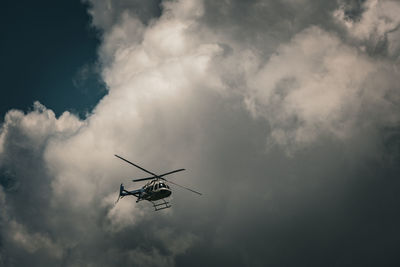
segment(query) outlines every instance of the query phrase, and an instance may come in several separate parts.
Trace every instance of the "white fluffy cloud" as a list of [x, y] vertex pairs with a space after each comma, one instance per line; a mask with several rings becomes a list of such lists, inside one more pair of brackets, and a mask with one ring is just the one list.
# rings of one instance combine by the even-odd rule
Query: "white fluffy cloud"
[[[249, 91], [245, 93], [247, 95], [246, 104], [253, 114], [265, 117], [271, 124], [272, 128], [271, 137], [279, 144], [292, 146], [298, 144], [308, 144], [320, 136], [328, 134], [338, 138], [347, 138], [366, 124], [373, 123], [373, 119], [364, 117], [365, 108], [377, 112], [381, 109], [386, 109], [394, 105], [385, 97], [399, 81], [393, 78], [389, 84], [384, 84], [378, 89], [374, 86], [370, 86], [372, 80], [384, 77], [386, 71], [395, 75], [396, 69], [389, 63], [372, 59], [363, 52], [342, 42], [337, 35], [325, 31], [317, 27], [312, 27], [298, 34], [288, 43], [280, 46], [267, 62], [249, 78], [248, 83]], [[378, 119], [390, 123], [397, 123], [398, 117], [383, 116]]]

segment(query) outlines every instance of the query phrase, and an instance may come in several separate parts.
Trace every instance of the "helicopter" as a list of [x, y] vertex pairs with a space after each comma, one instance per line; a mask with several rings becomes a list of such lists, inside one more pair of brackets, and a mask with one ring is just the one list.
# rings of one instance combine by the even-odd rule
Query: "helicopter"
[[137, 197], [136, 202], [137, 203], [140, 201], [145, 200], [150, 201], [153, 205], [155, 211], [156, 211], [172, 207], [169, 202], [164, 199], [168, 197], [173, 193], [167, 183], [173, 184], [182, 188], [190, 191], [199, 195], [203, 195], [201, 193], [168, 180], [163, 177], [175, 173], [180, 172], [186, 169], [179, 169], [165, 173], [159, 175], [145, 169], [124, 158], [120, 156], [115, 154], [114, 156], [136, 167], [152, 176], [144, 178], [136, 179], [131, 180], [135, 182], [150, 180], [149, 182], [145, 184], [142, 188], [130, 191], [125, 190], [124, 186], [121, 182], [119, 193], [117, 200], [115, 204], [122, 198], [129, 195]]

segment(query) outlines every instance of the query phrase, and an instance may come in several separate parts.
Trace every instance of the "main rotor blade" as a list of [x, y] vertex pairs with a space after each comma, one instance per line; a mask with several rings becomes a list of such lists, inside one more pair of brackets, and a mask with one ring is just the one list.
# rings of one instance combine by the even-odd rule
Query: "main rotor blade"
[[131, 180], [134, 182], [149, 180], [157, 178], [157, 176], [153, 176], [151, 177], [136, 179]]
[[167, 175], [178, 172], [186, 170], [184, 169], [178, 169], [173, 171], [172, 171], [156, 176], [159, 178], [160, 178]]
[[122, 157], [115, 154], [115, 156], [128, 163], [148, 173], [155, 176], [159, 176], [158, 175], [147, 170], [127, 160], [123, 158]]
[[186, 170], [184, 169], [180, 169], [172, 171], [159, 175], [157, 175], [150, 177], [135, 179], [131, 180], [134, 182], [142, 181], [147, 180], [149, 180], [157, 178], [162, 178], [164, 176], [174, 173]]
[[180, 187], [190, 191], [199, 195], [203, 195], [201, 193], [191, 189], [178, 184], [171, 181], [164, 179], [166, 178], [160, 178], [162, 179], [169, 183], [173, 184]]

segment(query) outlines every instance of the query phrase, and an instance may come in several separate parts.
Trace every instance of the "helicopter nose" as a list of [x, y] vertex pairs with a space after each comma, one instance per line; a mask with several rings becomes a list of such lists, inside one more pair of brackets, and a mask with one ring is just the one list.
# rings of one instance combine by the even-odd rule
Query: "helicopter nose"
[[166, 189], [164, 189], [160, 192], [162, 192], [164, 198], [170, 196], [171, 195], [171, 191]]

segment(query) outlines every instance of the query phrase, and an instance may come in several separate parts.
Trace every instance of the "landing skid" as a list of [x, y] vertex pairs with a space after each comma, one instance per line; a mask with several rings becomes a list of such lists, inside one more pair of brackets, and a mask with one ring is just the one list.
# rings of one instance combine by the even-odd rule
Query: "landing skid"
[[171, 206], [169, 202], [168, 202], [164, 199], [163, 198], [161, 203], [159, 203], [152, 201], [150, 202], [152, 203], [155, 210], [156, 211], [162, 210], [163, 209], [170, 208]]

